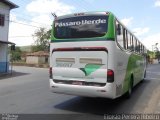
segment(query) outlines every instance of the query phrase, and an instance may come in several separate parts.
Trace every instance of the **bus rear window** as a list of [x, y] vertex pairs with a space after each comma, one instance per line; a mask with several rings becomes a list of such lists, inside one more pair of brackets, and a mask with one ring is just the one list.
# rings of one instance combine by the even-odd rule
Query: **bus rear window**
[[86, 38], [97, 37], [101, 37], [105, 35], [107, 31], [108, 16], [79, 16], [77, 17], [66, 18], [64, 19], [55, 20], [54, 27], [54, 34], [55, 38], [60, 39], [78, 38]]

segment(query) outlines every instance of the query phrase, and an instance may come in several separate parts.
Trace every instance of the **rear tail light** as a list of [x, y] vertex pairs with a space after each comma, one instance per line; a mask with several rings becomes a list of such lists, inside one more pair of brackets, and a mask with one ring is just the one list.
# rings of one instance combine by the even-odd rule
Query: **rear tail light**
[[52, 74], [53, 76], [52, 71], [52, 67], [50, 67], [49, 70], [49, 76], [51, 80], [52, 78]]
[[114, 82], [114, 71], [109, 69], [108, 68], [107, 75], [107, 82], [112, 83], [110, 82]]

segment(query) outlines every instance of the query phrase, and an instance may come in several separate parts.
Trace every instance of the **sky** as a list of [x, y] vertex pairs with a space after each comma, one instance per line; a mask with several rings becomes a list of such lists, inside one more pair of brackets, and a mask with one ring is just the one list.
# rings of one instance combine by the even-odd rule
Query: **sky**
[[57, 16], [65, 15], [65, 14], [82, 12], [97, 11], [109, 11], [113, 13], [123, 24], [127, 26], [128, 29], [134, 33], [137, 37], [147, 48], [147, 49], [152, 50], [152, 46], [154, 48], [154, 44], [158, 43], [157, 47], [158, 47], [160, 51], [160, 0], [124, 0], [9, 0], [12, 2], [18, 5], [20, 7], [15, 9], [11, 10], [10, 15], [10, 20], [9, 37], [9, 41], [16, 43], [17, 46], [20, 46], [33, 45], [35, 40], [34, 34], [40, 27], [44, 27], [47, 29], [51, 29], [51, 25], [54, 18], [51, 14], [52, 13], [56, 13]]

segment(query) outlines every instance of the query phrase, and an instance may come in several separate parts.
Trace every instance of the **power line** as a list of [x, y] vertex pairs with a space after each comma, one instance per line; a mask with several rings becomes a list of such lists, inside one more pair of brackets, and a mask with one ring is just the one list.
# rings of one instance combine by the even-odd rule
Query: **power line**
[[[27, 21], [30, 21], [30, 22], [36, 23], [42, 26], [52, 26], [48, 24], [40, 23], [40, 22], [37, 22], [30, 19], [27, 19], [23, 17], [19, 17], [19, 16], [17, 16], [17, 15], [20, 15], [20, 14], [17, 14], [17, 12], [14, 12], [16, 14], [16, 18], [19, 18], [25, 20], [27, 22]], [[0, 10], [0, 11], [2, 11], [0, 14], [2, 14], [7, 16], [10, 16], [10, 14], [1, 13], [3, 12], [3, 10]], [[8, 9], [5, 9], [8, 10]], [[13, 12], [13, 11], [12, 11]], [[25, 16], [26, 16], [26, 15]]]
[[19, 24], [32, 27], [41, 28], [43, 27], [40, 27], [33, 25], [28, 24], [15, 21], [11, 20], [4, 20], [7, 21]]
[[28, 24], [22, 23], [15, 21], [9, 20], [9, 22], [11, 22], [23, 25], [32, 27], [41, 28], [41, 27], [36, 26]]
[[[74, 0], [77, 4], [78, 5], [81, 6], [82, 9], [85, 11], [88, 11], [86, 9], [88, 7], [85, 3], [87, 3], [90, 5], [94, 8], [96, 8], [91, 4], [90, 3], [83, 0], [81, 3], [83, 3], [83, 4], [80, 4], [80, 2], [78, 2], [77, 0]], [[28, 19], [25, 18], [24, 17], [22, 18], [22, 17], [18, 17], [18, 18], [25, 20], [25, 21], [30, 21], [34, 23], [41, 24], [41, 25], [45, 25], [45, 26], [51, 26], [51, 25], [48, 25], [43, 23], [40, 23], [40, 22], [35, 22], [35, 21]], [[31, 27], [42, 28], [34, 25], [26, 24], [26, 23], [21, 23], [21, 22], [18, 22], [13, 20], [10, 20], [10, 22], [17, 23], [17, 24], [22, 24], [22, 25], [31, 26]], [[14, 11], [10, 11], [16, 14], [18, 14], [17, 12]], [[5, 14], [9, 16], [9, 14]], [[8, 9], [6, 9], [7, 11]], [[19, 15], [21, 15], [20, 13]], [[25, 16], [27, 16], [25, 15]], [[4, 8], [5, 9], [5, 8]], [[1, 11], [1, 10], [0, 10]], [[17, 16], [16, 16], [17, 17]]]
[[24, 37], [22, 38], [27, 37], [34, 37], [34, 35], [30, 36], [9, 36], [9, 38], [19, 38]]
[[[12, 23], [17, 23], [25, 25], [34, 27], [41, 28], [43, 27], [43, 25], [47, 26], [51, 26], [51, 25], [43, 24], [42, 26], [42, 23], [32, 21], [33, 20], [28, 20], [23, 18], [21, 19], [27, 20], [23, 22], [31, 21], [31, 22], [41, 24], [41, 27], [40, 27], [33, 25], [23, 23], [12, 20], [6, 20], [4, 21], [14, 22]], [[10, 15], [8, 14], [2, 14], [5, 15]]]
[[[33, 20], [22, 17], [18, 16], [17, 15], [22, 15], [20, 14], [15, 13], [16, 15], [16, 18], [18, 18], [22, 19], [26, 21], [28, 21], [39, 24], [47, 26], [51, 26], [51, 25], [43, 23], [37, 22], [38, 21], [33, 21]], [[26, 15], [25, 14], [25, 16], [26, 16]]]
[[35, 23], [42, 25], [48, 26], [52, 26], [51, 25], [38, 22], [35, 22], [35, 21], [24, 18], [18, 17], [21, 19]]

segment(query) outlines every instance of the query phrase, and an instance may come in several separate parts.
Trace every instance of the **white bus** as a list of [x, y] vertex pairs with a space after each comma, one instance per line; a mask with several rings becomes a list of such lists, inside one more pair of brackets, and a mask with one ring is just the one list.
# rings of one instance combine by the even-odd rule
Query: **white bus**
[[144, 79], [146, 71], [146, 53], [147, 51], [144, 45], [137, 39], [135, 35], [131, 32], [123, 25], [117, 19], [111, 12], [90, 12], [86, 13], [80, 13], [61, 16], [54, 19], [50, 47], [50, 87], [51, 91], [55, 93], [66, 94], [89, 97], [101, 97], [114, 99], [121, 96], [125, 94], [129, 97], [132, 92], [132, 88], [138, 83]]

